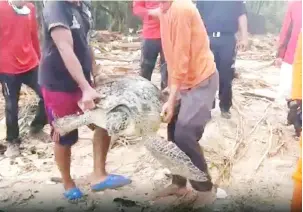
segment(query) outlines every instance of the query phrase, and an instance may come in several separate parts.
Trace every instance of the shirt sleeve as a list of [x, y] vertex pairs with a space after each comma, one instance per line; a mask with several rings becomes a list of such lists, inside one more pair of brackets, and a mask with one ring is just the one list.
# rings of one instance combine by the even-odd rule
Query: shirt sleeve
[[147, 16], [148, 15], [148, 11], [145, 6], [145, 1], [139, 0], [134, 0], [133, 3], [133, 11], [134, 15], [139, 16], [141, 18], [143, 18]]
[[192, 13], [189, 11], [192, 9], [182, 9], [178, 8], [174, 14], [174, 17], [172, 17], [173, 22], [171, 35], [173, 35], [173, 62], [173, 67], [171, 79], [171, 84], [179, 88], [184, 80], [189, 69], [190, 52], [191, 44], [191, 27]]
[[43, 15], [45, 27], [49, 32], [56, 27], [63, 27], [69, 30], [72, 22], [72, 18], [68, 13], [68, 11], [66, 7], [66, 2], [62, 1], [47, 1], [47, 3], [46, 3], [43, 11]]

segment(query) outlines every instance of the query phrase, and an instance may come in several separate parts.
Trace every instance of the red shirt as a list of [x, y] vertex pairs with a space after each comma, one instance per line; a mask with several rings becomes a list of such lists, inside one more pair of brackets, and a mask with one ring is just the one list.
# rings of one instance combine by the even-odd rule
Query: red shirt
[[148, 15], [148, 11], [149, 9], [153, 9], [159, 7], [160, 3], [159, 1], [151, 1], [145, 0], [147, 1], [141, 0], [134, 0], [133, 3], [133, 13], [141, 18], [143, 22], [143, 29], [142, 34], [143, 38], [148, 39], [159, 39], [160, 37], [160, 21], [156, 18], [154, 18]]
[[40, 49], [38, 35], [38, 28], [36, 18], [36, 13], [34, 5], [31, 3], [26, 4], [31, 11], [29, 15], [18, 15], [8, 3], [7, 1], [0, 1], [0, 73], [14, 74], [18, 74], [26, 72], [38, 66], [40, 57]]
[[299, 35], [301, 31], [302, 25], [302, 2], [301, 0], [299, 1], [290, 1], [288, 5], [287, 11], [284, 20], [283, 25], [281, 30], [279, 42], [278, 57], [283, 59], [283, 61], [289, 64], [293, 64], [295, 51], [298, 38]]

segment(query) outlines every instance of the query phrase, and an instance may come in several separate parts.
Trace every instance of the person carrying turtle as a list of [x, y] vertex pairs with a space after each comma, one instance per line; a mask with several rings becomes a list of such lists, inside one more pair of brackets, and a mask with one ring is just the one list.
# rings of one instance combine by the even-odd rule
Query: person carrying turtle
[[[162, 46], [168, 69], [168, 89], [169, 95], [168, 100], [163, 106], [162, 113], [164, 122], [171, 123], [172, 130], [171, 139], [191, 160], [193, 164], [203, 172], [207, 177], [207, 181], [201, 182], [190, 180], [193, 189], [203, 196], [209, 197], [213, 195], [213, 185], [206, 161], [198, 141], [201, 139], [206, 125], [211, 118], [211, 112], [212, 106], [219, 84], [219, 75], [214, 60], [214, 56], [210, 48], [209, 39], [205, 27], [198, 11], [194, 4], [191, 0], [161, 1], [161, 7], [158, 11], [158, 16], [160, 20]], [[186, 188], [187, 179], [177, 175], [172, 175], [172, 184], [156, 195], [158, 197], [163, 197], [173, 195], [182, 196], [196, 193]], [[193, 197], [201, 195], [189, 195], [190, 199]], [[208, 200], [202, 198], [202, 203]], [[180, 103], [180, 107], [175, 107]]]
[[[89, 46], [88, 38], [91, 22], [90, 4], [86, 1], [46, 1], [43, 12], [43, 20], [45, 31], [45, 37], [42, 58], [39, 73], [39, 82], [41, 86], [48, 118], [50, 123], [56, 118], [78, 113], [84, 110], [89, 110], [95, 107], [94, 100], [98, 99], [98, 94], [92, 86], [91, 77], [91, 72], [95, 63], [92, 53], [93, 53]], [[106, 158], [110, 142], [110, 138], [107, 132], [103, 129], [95, 127], [93, 141], [93, 161], [94, 159], [91, 187], [92, 191], [98, 191], [106, 189], [120, 187], [131, 183], [131, 180], [124, 176], [107, 173], [105, 167]], [[66, 135], [62, 136], [52, 128], [51, 135], [55, 144], [54, 148], [55, 156], [55, 160], [61, 174], [65, 191], [64, 196], [69, 200], [73, 200], [81, 198], [83, 194], [80, 189], [76, 186], [70, 174], [71, 156], [71, 148], [78, 140], [78, 130], [74, 130]]]

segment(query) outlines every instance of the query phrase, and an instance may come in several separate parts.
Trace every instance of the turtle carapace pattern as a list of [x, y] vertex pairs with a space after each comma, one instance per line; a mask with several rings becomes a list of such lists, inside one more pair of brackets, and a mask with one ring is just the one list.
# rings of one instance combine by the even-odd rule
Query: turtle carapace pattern
[[156, 134], [160, 127], [161, 119], [160, 115], [163, 103], [163, 96], [160, 90], [151, 82], [140, 76], [120, 76], [102, 80], [96, 87], [96, 91], [100, 94], [100, 99], [96, 104], [96, 108], [90, 111], [86, 111], [82, 114], [76, 114], [63, 117], [57, 119], [52, 123], [55, 129], [60, 135], [64, 135], [82, 126], [93, 124], [107, 130], [110, 136], [123, 136], [140, 137], [146, 148], [162, 165], [170, 170], [172, 174], [180, 175], [189, 179], [202, 182], [207, 181], [206, 174], [197, 168], [186, 154], [178, 148], [176, 144], [168, 141]]

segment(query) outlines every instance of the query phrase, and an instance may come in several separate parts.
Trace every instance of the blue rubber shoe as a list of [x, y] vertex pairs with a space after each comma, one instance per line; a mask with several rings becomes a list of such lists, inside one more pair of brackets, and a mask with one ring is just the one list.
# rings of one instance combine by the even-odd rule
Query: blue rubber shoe
[[108, 189], [113, 189], [117, 188], [122, 187], [131, 183], [132, 182], [129, 178], [119, 175], [109, 174], [105, 180], [105, 181], [99, 183], [94, 185], [91, 187], [92, 191], [102, 191]]
[[83, 193], [81, 192], [79, 188], [75, 187], [75, 188], [70, 189], [64, 192], [64, 197], [69, 200], [74, 200], [81, 199], [83, 197]]

